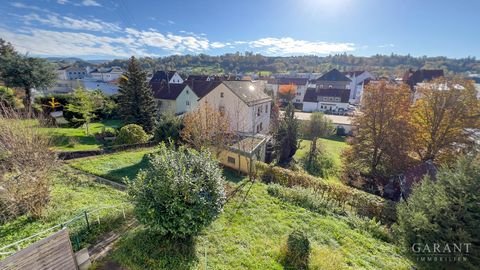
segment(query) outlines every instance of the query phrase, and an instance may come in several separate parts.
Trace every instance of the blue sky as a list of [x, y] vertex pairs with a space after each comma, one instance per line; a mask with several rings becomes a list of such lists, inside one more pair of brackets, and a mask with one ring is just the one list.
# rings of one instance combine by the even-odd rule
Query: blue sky
[[0, 0], [0, 37], [10, 41], [19, 51], [42, 56], [69, 56], [90, 59], [123, 58], [133, 55], [140, 56], [162, 56], [174, 54], [197, 54], [202, 53], [217, 55], [229, 52], [249, 51], [278, 56], [311, 54], [324, 55], [347, 52], [354, 55], [367, 56], [375, 54], [410, 54], [416, 56], [480, 57], [480, 0], [451, 1], [437, 0], [247, 0], [240, 1], [212, 0], [143, 1], [139, 0], [24, 0], [11, 1]]

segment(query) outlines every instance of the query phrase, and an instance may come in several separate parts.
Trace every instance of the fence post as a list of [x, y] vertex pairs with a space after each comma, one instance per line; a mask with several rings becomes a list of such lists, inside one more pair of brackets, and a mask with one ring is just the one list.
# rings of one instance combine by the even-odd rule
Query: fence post
[[87, 226], [87, 230], [90, 231], [90, 224], [89, 223], [87, 211], [84, 211], [84, 214]]

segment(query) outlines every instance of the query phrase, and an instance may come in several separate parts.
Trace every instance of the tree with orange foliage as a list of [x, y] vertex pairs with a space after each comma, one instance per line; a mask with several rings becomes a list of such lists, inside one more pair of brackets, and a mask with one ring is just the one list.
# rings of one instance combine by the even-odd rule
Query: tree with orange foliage
[[297, 86], [293, 84], [289, 84], [287, 85], [279, 85], [278, 91], [279, 97], [283, 99], [288, 102], [292, 100], [295, 96], [297, 91]]
[[390, 84], [383, 81], [379, 83], [367, 85], [364, 91], [362, 103], [362, 109], [361, 113], [355, 116], [353, 122], [355, 129], [354, 136], [350, 143], [351, 147], [346, 152], [344, 156], [345, 171], [345, 176], [349, 182], [354, 181], [361, 175], [369, 179], [374, 179], [386, 177], [402, 172], [408, 165], [410, 160], [409, 153], [411, 148], [410, 141], [411, 143], [412, 129], [410, 123], [410, 89], [405, 85]]
[[476, 129], [480, 128], [480, 103], [476, 96], [476, 91], [472, 81], [456, 78], [451, 79], [443, 78], [439, 78], [429, 83], [418, 86], [416, 94], [417, 98], [413, 106], [412, 114], [412, 120], [415, 136], [414, 141], [415, 151], [422, 161], [430, 160], [438, 162], [450, 161], [454, 158], [459, 146], [467, 142], [466, 129], [471, 128]]
[[201, 104], [196, 110], [185, 114], [183, 122], [184, 127], [181, 132], [182, 139], [192, 147], [198, 150], [201, 150], [205, 148], [214, 148], [218, 155], [221, 151], [223, 149], [231, 143], [233, 137], [229, 119], [225, 112], [215, 109], [206, 102]]

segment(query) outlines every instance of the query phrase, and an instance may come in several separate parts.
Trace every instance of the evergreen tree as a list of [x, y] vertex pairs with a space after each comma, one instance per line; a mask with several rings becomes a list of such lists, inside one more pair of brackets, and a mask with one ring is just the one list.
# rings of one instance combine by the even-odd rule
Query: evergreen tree
[[295, 153], [298, 147], [298, 137], [299, 125], [298, 120], [295, 116], [294, 111], [295, 109], [291, 101], [286, 108], [285, 112], [281, 120], [276, 134], [275, 135], [275, 150], [277, 158], [279, 164], [287, 164]]
[[128, 64], [128, 69], [123, 75], [120, 81], [118, 102], [119, 106], [119, 113], [125, 124], [137, 124], [142, 126], [149, 133], [153, 131], [155, 124], [156, 110], [156, 106], [152, 91], [147, 82], [146, 78], [147, 74], [142, 69], [138, 61], [132, 56]]

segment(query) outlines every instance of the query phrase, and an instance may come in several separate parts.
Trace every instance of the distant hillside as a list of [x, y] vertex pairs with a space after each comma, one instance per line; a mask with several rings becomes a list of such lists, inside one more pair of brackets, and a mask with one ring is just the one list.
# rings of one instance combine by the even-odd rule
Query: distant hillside
[[[270, 57], [247, 52], [243, 53], [227, 54], [219, 56], [211, 56], [203, 54], [197, 55], [176, 55], [158, 58], [140, 58], [142, 66], [147, 69], [173, 69], [191, 73], [243, 73], [250, 72], [267, 71], [276, 73], [293, 71], [300, 72], [324, 72], [333, 68], [336, 68], [342, 71], [359, 70], [369, 70], [377, 75], [400, 76], [406, 69], [411, 68], [443, 69], [448, 74], [459, 73], [463, 74], [470, 73], [480, 73], [480, 61], [474, 57], [470, 57], [459, 59], [455, 59], [444, 57], [413, 57], [409, 55], [377, 55], [369, 57], [362, 57], [344, 54], [332, 55], [322, 57], [315, 56]], [[128, 60], [114, 60], [100, 65], [105, 66], [117, 66], [126, 67]]]

